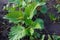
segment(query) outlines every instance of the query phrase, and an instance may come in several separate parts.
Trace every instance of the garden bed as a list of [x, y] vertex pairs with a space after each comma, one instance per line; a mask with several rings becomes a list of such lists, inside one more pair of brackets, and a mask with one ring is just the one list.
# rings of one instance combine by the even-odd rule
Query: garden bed
[[[53, 6], [55, 5], [60, 3], [60, 2], [58, 2], [54, 0], [50, 0], [49, 2], [48, 0], [46, 5], [48, 10], [46, 14], [43, 14], [39, 11], [40, 7], [39, 6], [36, 8], [37, 12], [36, 16], [35, 14], [32, 20], [35, 21], [37, 17], [38, 18], [39, 18], [43, 20], [44, 22], [44, 29], [42, 30], [37, 30], [35, 31], [42, 35], [46, 35], [45, 36], [44, 40], [48, 40], [48, 35], [50, 35], [52, 39], [53, 40], [54, 40], [52, 36], [53, 35], [58, 35], [59, 37], [60, 33], [60, 19], [52, 21], [51, 20], [48, 15], [51, 13], [53, 13], [57, 19], [59, 15], [60, 18], [60, 11], [58, 14], [58, 10]], [[7, 2], [3, 1], [6, 3], [4, 5], [2, 0], [0, 3], [1, 7], [0, 5], [0, 40], [9, 40], [8, 37], [9, 31], [10, 33], [11, 26], [15, 25], [13, 24], [15, 23], [8, 23], [10, 22], [6, 19], [3, 19], [3, 16], [9, 13], [8, 12], [7, 10], [3, 10], [3, 6], [5, 6]], [[26, 35], [26, 36], [21, 39], [22, 40], [30, 40], [29, 36]], [[40, 40], [39, 36], [38, 38], [34, 38], [34, 40]], [[35, 37], [35, 36], [34, 35], [34, 37]]]

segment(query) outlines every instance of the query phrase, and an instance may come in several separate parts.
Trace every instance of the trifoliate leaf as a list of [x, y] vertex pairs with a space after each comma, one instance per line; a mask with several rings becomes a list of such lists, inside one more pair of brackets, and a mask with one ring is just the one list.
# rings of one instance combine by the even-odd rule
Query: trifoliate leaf
[[23, 13], [20, 11], [12, 11], [14, 12], [10, 12], [6, 15], [5, 16], [4, 18], [9, 20], [10, 21], [14, 23], [16, 23], [20, 22], [23, 18]]
[[19, 40], [26, 35], [25, 28], [19, 25], [18, 26], [14, 26], [10, 29], [9, 36], [9, 40]]

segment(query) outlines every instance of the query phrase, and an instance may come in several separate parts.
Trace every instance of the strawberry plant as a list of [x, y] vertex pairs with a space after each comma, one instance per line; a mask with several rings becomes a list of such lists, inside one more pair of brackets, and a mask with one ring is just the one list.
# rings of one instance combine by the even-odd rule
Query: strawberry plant
[[8, 0], [4, 1], [6, 0], [1, 0], [0, 3], [0, 40], [60, 40], [60, 30], [59, 32], [60, 28], [60, 1], [58, 0]]
[[[13, 27], [12, 26], [9, 33], [9, 40], [20, 40], [22, 38], [27, 35], [30, 36], [30, 40], [34, 40], [33, 35], [34, 35], [34, 31], [35, 29], [39, 29], [40, 30], [44, 29], [44, 21], [42, 19], [36, 18], [36, 20], [34, 21], [32, 19], [35, 14], [34, 12], [38, 6], [42, 6], [46, 4], [46, 2], [42, 0], [42, 1], [40, 1], [38, 0], [38, 2], [36, 2], [37, 0], [30, 0], [30, 1], [29, 0], [9, 0], [8, 4], [7, 4], [7, 6], [6, 5], [4, 9], [8, 10], [8, 14], [7, 14], [3, 17], [4, 19], [8, 19], [9, 20], [9, 22], [16, 24]], [[9, 7], [9, 4], [12, 3], [12, 6]], [[24, 9], [22, 10], [22, 9]], [[23, 11], [23, 10], [25, 10]]]

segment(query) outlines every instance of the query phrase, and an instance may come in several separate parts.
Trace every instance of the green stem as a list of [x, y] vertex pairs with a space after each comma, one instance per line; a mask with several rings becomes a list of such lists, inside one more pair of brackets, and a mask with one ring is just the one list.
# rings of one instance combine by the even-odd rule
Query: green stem
[[44, 40], [45, 35], [43, 35], [41, 40]]
[[34, 39], [31, 34], [30, 39], [30, 40], [34, 40]]

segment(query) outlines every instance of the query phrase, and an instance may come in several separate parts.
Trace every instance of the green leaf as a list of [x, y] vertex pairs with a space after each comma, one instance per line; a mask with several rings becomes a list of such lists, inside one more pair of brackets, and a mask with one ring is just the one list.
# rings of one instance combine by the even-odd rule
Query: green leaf
[[59, 14], [60, 12], [60, 5], [59, 3], [56, 7], [58, 11]]
[[36, 0], [36, 2], [40, 2], [40, 0]]
[[8, 0], [9, 3], [13, 3], [18, 4], [20, 3], [20, 0]]
[[33, 1], [34, 0], [25, 0], [26, 3], [29, 3]]
[[30, 27], [33, 23], [34, 22], [30, 19], [26, 19], [25, 22], [26, 25], [30, 25]]
[[55, 20], [56, 20], [55, 15], [53, 13], [49, 13], [49, 16], [52, 21]]
[[38, 0], [41, 2], [46, 2], [48, 0]]
[[9, 3], [15, 3], [17, 4], [23, 1], [21, 0], [8, 0]]
[[41, 40], [42, 36], [40, 33], [36, 32], [34, 32], [34, 37], [36, 38], [40, 38]]
[[17, 0], [8, 0], [9, 2], [13, 2]]
[[[27, 6], [25, 9], [25, 17], [27, 17], [27, 19], [33, 19], [31, 18], [35, 15], [34, 12], [37, 6], [41, 6], [45, 4], [44, 2], [38, 3], [34, 2], [28, 5]], [[32, 5], [33, 5], [33, 6], [32, 7]]]
[[19, 40], [26, 35], [25, 28], [19, 25], [18, 26], [14, 26], [10, 29], [9, 36], [9, 40]]
[[19, 5], [17, 6], [22, 6], [22, 7], [26, 6], [26, 4], [24, 0], [9, 0], [9, 3], [13, 3]]
[[56, 40], [60, 40], [60, 36], [58, 35], [53, 35], [53, 39]]
[[22, 7], [24, 8], [26, 6], [26, 2], [24, 1], [22, 1]]
[[35, 28], [42, 29], [44, 29], [44, 21], [41, 19], [36, 19], [35, 21], [36, 25], [35, 23]]
[[15, 12], [16, 11], [16, 7], [8, 7], [8, 11], [11, 12]]
[[40, 10], [42, 14], [43, 12], [43, 14], [47, 13], [48, 8], [47, 7], [45, 4], [44, 6], [42, 6]]
[[56, 39], [59, 40], [60, 40], [60, 38]]
[[36, 0], [36, 2], [46, 2], [46, 0]]
[[42, 39], [40, 40], [44, 40], [45, 36], [46, 35], [42, 35]]
[[20, 11], [12, 11], [14, 12], [10, 12], [6, 15], [5, 16], [4, 18], [9, 20], [11, 22], [16, 23], [20, 22], [23, 18], [23, 13]]
[[53, 39], [49, 36], [51, 35], [48, 35], [48, 40], [52, 40]]
[[30, 28], [30, 34], [33, 35], [34, 31], [34, 29], [32, 28]]
[[34, 27], [34, 29], [41, 29], [41, 25], [38, 23], [36, 23]]

